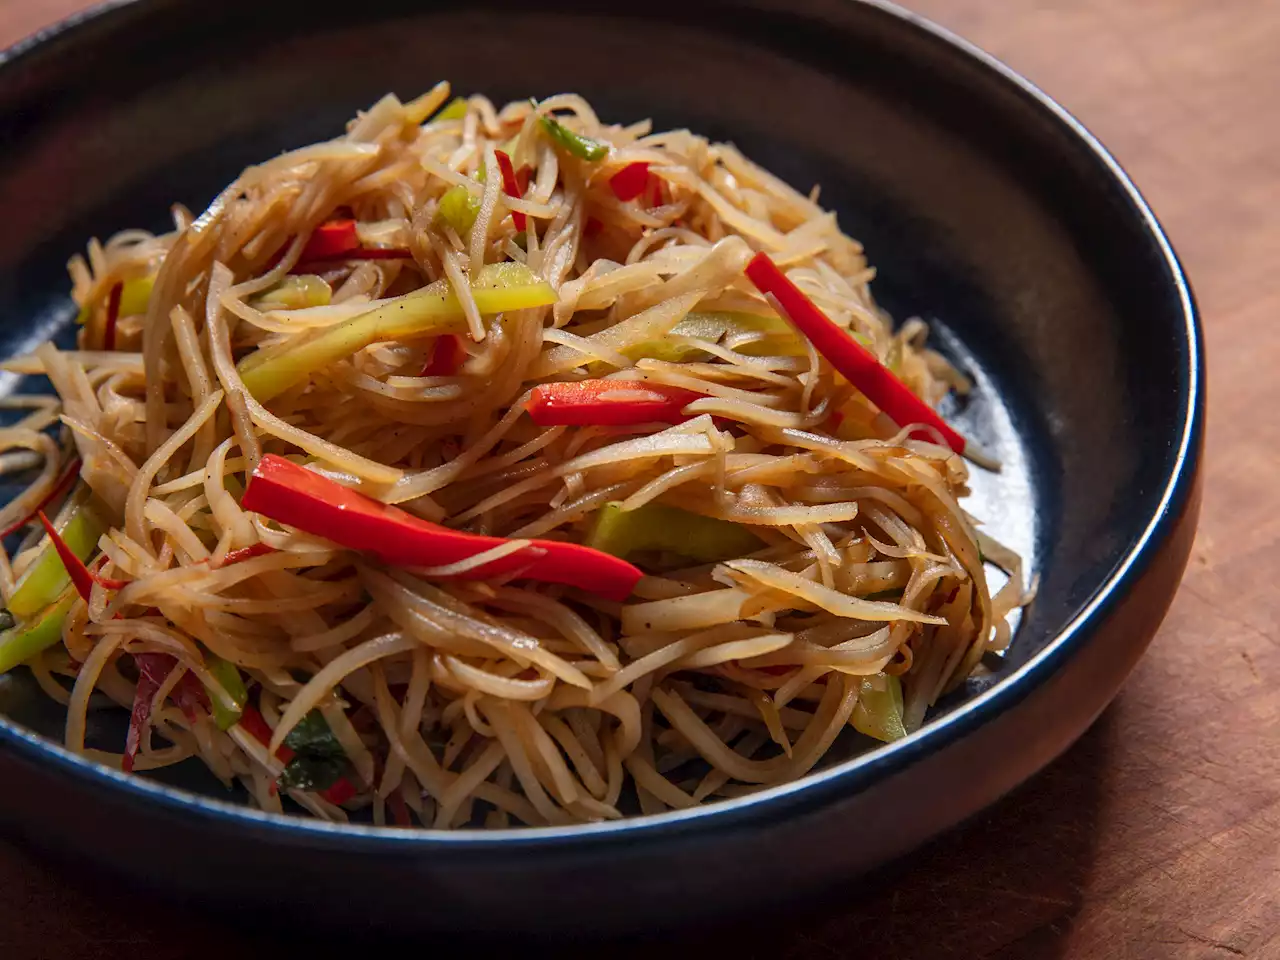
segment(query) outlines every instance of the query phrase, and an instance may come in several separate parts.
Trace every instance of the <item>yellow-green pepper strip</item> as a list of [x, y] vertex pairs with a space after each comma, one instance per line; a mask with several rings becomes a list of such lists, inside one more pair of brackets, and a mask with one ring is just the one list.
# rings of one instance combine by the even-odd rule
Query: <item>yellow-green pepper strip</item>
[[[764, 316], [742, 312], [691, 312], [670, 331], [669, 337], [683, 337], [718, 342], [728, 334], [763, 334], [762, 338], [735, 348], [740, 354], [752, 356], [807, 355], [803, 343], [792, 328], [780, 317]], [[694, 345], [679, 343], [665, 338], [640, 342], [624, 348], [621, 352], [631, 360], [654, 359], [669, 362], [689, 362], [706, 356]]]
[[308, 274], [288, 276], [277, 285], [262, 294], [253, 301], [253, 305], [259, 310], [296, 309], [329, 305], [331, 301], [332, 291], [330, 285], [320, 276]]
[[[154, 274], [124, 281], [122, 288], [119, 315], [120, 317], [142, 314], [146, 312], [155, 280]], [[75, 321], [81, 325], [87, 322], [90, 312], [90, 305], [86, 304], [80, 310]]]
[[885, 742], [891, 742], [907, 735], [903, 723], [903, 695], [899, 677], [890, 675], [883, 675], [873, 678], [863, 678], [858, 701], [851, 721], [858, 731]]
[[460, 96], [454, 98], [437, 113], [429, 122], [446, 121], [461, 119], [465, 117], [468, 107], [468, 102], [466, 98]]
[[214, 720], [219, 730], [226, 731], [239, 722], [248, 699], [248, 691], [240, 672], [232, 663], [212, 655], [208, 655], [205, 662], [207, 667], [234, 703], [234, 709], [224, 704], [218, 697], [210, 695], [209, 699]]
[[601, 160], [607, 156], [609, 148], [607, 144], [601, 142], [574, 132], [562, 124], [554, 116], [544, 115], [539, 118], [543, 128], [553, 142], [571, 154], [583, 160], [593, 162]]
[[622, 558], [637, 552], [670, 552], [697, 562], [710, 562], [741, 557], [762, 548], [762, 541], [744, 525], [704, 516], [666, 505], [652, 502], [630, 511], [622, 511], [620, 502], [610, 502], [598, 511], [586, 545]]
[[450, 227], [461, 237], [465, 237], [470, 230], [478, 214], [482, 201], [463, 186], [453, 186], [441, 198], [437, 212], [437, 218]]
[[[27, 620], [51, 604], [68, 586], [70, 579], [52, 544], [46, 541], [44, 548], [20, 581], [8, 604], [8, 609], [19, 620]], [[94, 550], [105, 529], [102, 524], [88, 507], [80, 506], [59, 533], [73, 552], [82, 560], [86, 560]]]
[[6, 672], [60, 641], [63, 623], [76, 597], [74, 590], [67, 590], [62, 597], [39, 612], [37, 616], [16, 625], [0, 634], [0, 675]]
[[[264, 357], [253, 353], [238, 365], [245, 386], [259, 402], [266, 402], [305, 380], [311, 375], [377, 342], [464, 331], [466, 327], [462, 307], [447, 281], [442, 279], [426, 287], [390, 301], [374, 309], [329, 328], [314, 339], [297, 346], [286, 346]], [[558, 299], [552, 287], [521, 263], [508, 262], [483, 266], [472, 282], [472, 293], [480, 314], [489, 315], [552, 304]]]

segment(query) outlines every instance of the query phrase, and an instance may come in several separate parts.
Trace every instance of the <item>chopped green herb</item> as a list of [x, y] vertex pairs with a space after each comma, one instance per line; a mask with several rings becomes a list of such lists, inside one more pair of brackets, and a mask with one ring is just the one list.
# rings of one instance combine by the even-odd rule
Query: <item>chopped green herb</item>
[[313, 709], [298, 722], [285, 738], [285, 745], [299, 754], [304, 754], [314, 757], [342, 758], [346, 755], [319, 709]]
[[349, 764], [345, 752], [319, 710], [314, 708], [298, 722], [286, 737], [284, 743], [294, 753], [278, 780], [279, 787], [307, 791], [326, 790], [347, 774]]

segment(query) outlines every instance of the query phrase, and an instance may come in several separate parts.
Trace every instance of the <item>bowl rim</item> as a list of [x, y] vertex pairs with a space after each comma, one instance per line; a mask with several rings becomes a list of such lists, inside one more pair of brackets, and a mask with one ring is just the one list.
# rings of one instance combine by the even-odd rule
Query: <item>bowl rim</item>
[[[1083, 645], [1161, 549], [1193, 491], [1201, 454], [1205, 398], [1203, 332], [1194, 296], [1184, 270], [1155, 214], [1119, 162], [1076, 117], [1032, 82], [977, 45], [925, 17], [888, 0], [848, 0], [898, 21], [928, 41], [964, 55], [1047, 115], [1082, 146], [1122, 190], [1130, 216], [1135, 216], [1162, 260], [1180, 308], [1179, 347], [1186, 351], [1185, 390], [1180, 394], [1180, 435], [1157, 505], [1136, 540], [1079, 611], [1037, 653], [1007, 677], [902, 740], [880, 746], [835, 765], [743, 797], [609, 822], [560, 826], [447, 830], [334, 823], [295, 815], [271, 813], [127, 774], [78, 754], [19, 725], [0, 713], [0, 749], [12, 750], [30, 762], [55, 764], [57, 773], [96, 788], [110, 790], [173, 815], [200, 818], [272, 833], [282, 840], [341, 845], [351, 851], [408, 853], [432, 849], [542, 848], [552, 844], [558, 849], [623, 841], [695, 827], [702, 831], [767, 817], [769, 811], [804, 796], [806, 803], [819, 804], [855, 793], [977, 730], [1014, 707], [1047, 681]], [[0, 52], [0, 70], [36, 53], [41, 47], [152, 0], [106, 0], [41, 29]]]

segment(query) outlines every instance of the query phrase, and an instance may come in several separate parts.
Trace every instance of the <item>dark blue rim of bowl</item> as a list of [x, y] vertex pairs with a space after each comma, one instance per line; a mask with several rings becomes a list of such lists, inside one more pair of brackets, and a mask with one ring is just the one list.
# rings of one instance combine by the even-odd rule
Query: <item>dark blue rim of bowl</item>
[[[279, 832], [280, 840], [365, 849], [427, 850], [437, 846], [485, 849], [501, 844], [532, 846], [607, 843], [667, 832], [721, 828], [767, 816], [768, 810], [799, 799], [807, 808], [857, 792], [974, 731], [1022, 701], [1067, 661], [1141, 576], [1170, 533], [1192, 491], [1197, 469], [1204, 414], [1203, 343], [1197, 308], [1185, 273], [1157, 218], [1123, 168], [1082, 123], [1037, 86], [977, 46], [938, 25], [887, 0], [851, 0], [907, 24], [933, 41], [970, 57], [1046, 113], [1087, 148], [1122, 191], [1162, 258], [1181, 306], [1186, 362], [1181, 431], [1176, 452], [1157, 508], [1137, 540], [1085, 606], [1041, 651], [1010, 676], [908, 737], [793, 781], [746, 796], [678, 811], [595, 824], [491, 830], [443, 830], [342, 824], [262, 811], [178, 789], [115, 770], [74, 753], [0, 716], [0, 744], [31, 761], [55, 764], [63, 775], [126, 794], [171, 814], [230, 821], [249, 830]], [[110, 0], [52, 25], [0, 53], [0, 68], [93, 21], [108, 18], [147, 0]]]

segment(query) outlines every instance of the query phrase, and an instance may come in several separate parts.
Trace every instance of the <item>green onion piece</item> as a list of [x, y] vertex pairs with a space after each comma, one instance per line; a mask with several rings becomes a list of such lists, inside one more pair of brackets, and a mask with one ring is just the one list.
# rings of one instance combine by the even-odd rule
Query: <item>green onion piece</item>
[[[311, 373], [325, 368], [377, 342], [466, 331], [464, 311], [446, 279], [442, 279], [419, 290], [394, 299], [370, 311], [330, 327], [310, 341], [267, 352], [260, 350], [243, 359], [238, 367], [245, 386], [259, 402], [266, 402], [307, 379]], [[472, 293], [481, 315], [489, 315], [552, 304], [558, 298], [553, 288], [521, 263], [507, 262], [483, 266], [473, 280]]]
[[320, 276], [308, 274], [288, 276], [274, 287], [266, 291], [253, 301], [253, 305], [260, 310], [289, 310], [328, 305], [331, 301], [332, 290], [329, 284]]
[[747, 526], [689, 512], [672, 506], [651, 502], [630, 511], [622, 511], [620, 502], [610, 502], [598, 511], [586, 545], [622, 558], [637, 552], [670, 552], [697, 562], [710, 562], [741, 557], [762, 548], [762, 542]]
[[62, 633], [62, 625], [76, 598], [74, 590], [67, 590], [57, 601], [40, 611], [37, 616], [0, 634], [0, 675], [6, 672], [60, 641]]
[[554, 143], [573, 155], [583, 160], [593, 162], [601, 160], [608, 155], [609, 145], [574, 132], [562, 124], [554, 116], [544, 115], [539, 118], [543, 128]]
[[465, 237], [470, 230], [478, 214], [481, 204], [481, 200], [464, 187], [459, 185], [450, 188], [441, 198], [437, 212], [437, 219], [452, 228], [459, 237]]
[[[18, 620], [26, 620], [53, 603], [70, 583], [70, 579], [54, 547], [46, 541], [45, 546], [19, 582], [9, 601], [8, 608]], [[59, 532], [72, 551], [82, 560], [88, 560], [104, 530], [103, 525], [87, 507], [80, 506]]]
[[429, 122], [448, 121], [462, 119], [466, 114], [468, 107], [468, 103], [466, 98], [460, 96], [454, 98], [439, 111]]
[[903, 695], [900, 681], [897, 676], [880, 674], [863, 679], [858, 701], [853, 714], [852, 723], [857, 730], [867, 735], [886, 742], [891, 742], [906, 736], [903, 724]]
[[214, 720], [219, 730], [225, 731], [238, 723], [248, 698], [247, 687], [238, 669], [230, 662], [209, 654], [206, 658], [206, 665], [210, 672], [218, 681], [233, 703], [234, 707], [226, 705], [216, 696], [209, 697]]

